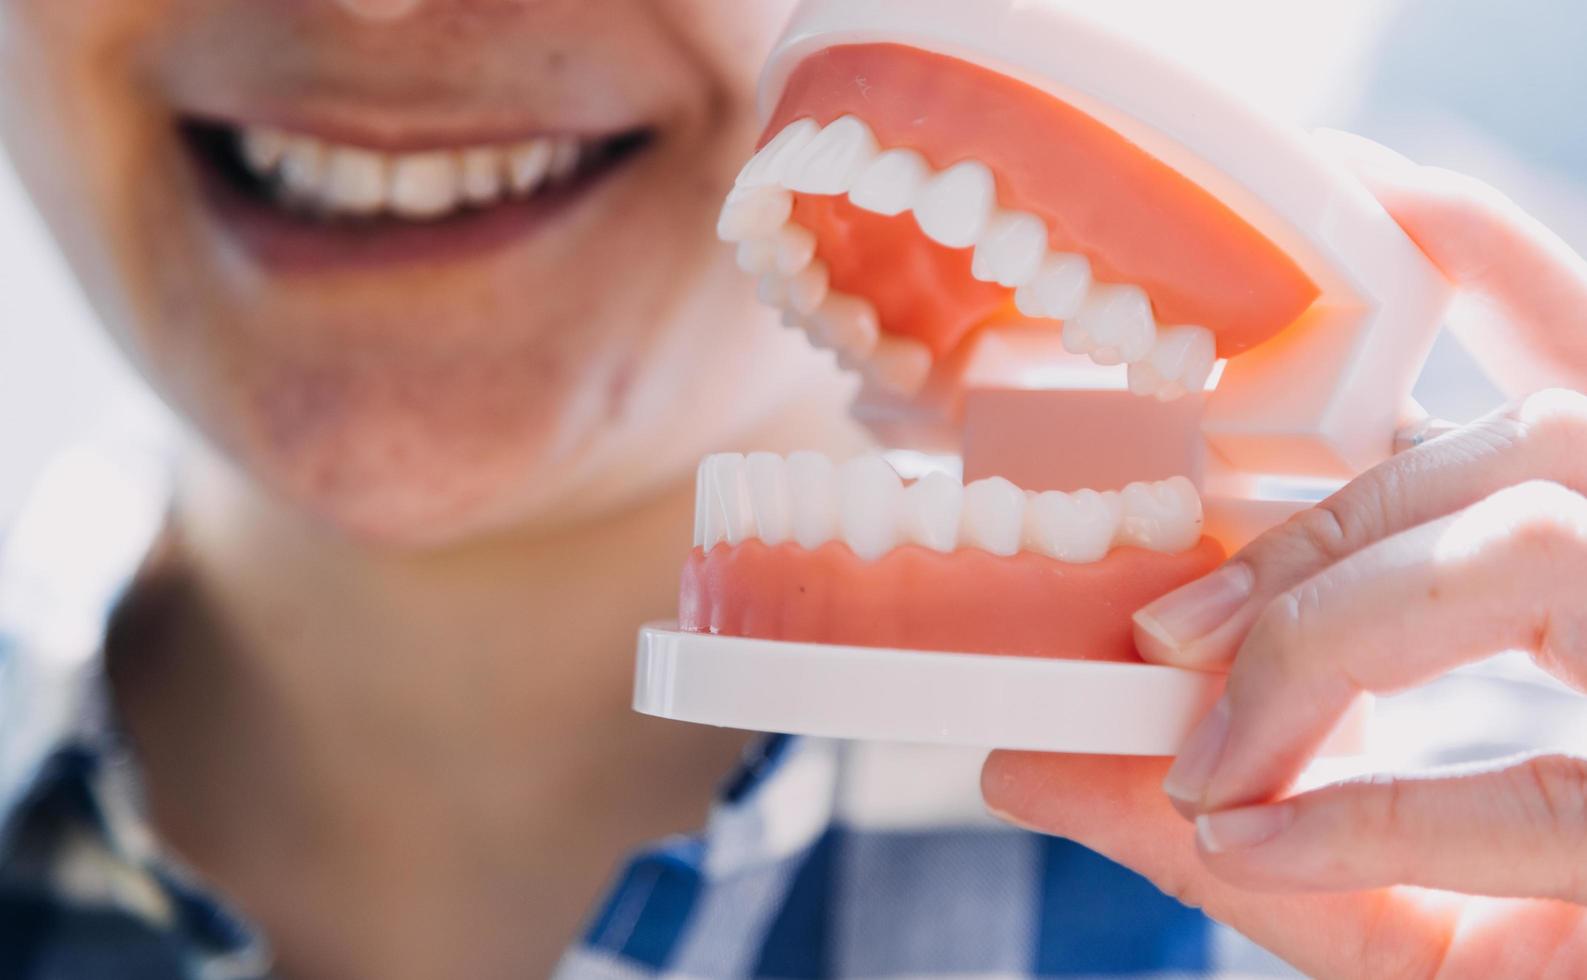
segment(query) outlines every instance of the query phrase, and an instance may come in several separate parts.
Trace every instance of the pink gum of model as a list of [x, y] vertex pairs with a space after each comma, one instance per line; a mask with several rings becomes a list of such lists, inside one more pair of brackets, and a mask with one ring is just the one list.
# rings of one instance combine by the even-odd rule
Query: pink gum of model
[[1210, 532], [1231, 550], [1341, 482], [1389, 456], [1399, 427], [1421, 414], [1409, 395], [1449, 303], [1450, 287], [1358, 180], [1313, 147], [1307, 133], [1264, 117], [1210, 83], [1074, 14], [1027, 2], [964, 3], [959, 0], [805, 0], [771, 58], [762, 79], [761, 110], [769, 118], [794, 67], [813, 53], [840, 44], [895, 42], [959, 58], [1023, 81], [1092, 116], [1195, 182], [1291, 256], [1321, 291], [1310, 309], [1275, 338], [1226, 362], [1207, 391], [1164, 404], [1139, 397], [1076, 366], [1076, 358], [1026, 324], [981, 330], [958, 368], [959, 401], [947, 412], [870, 396], [857, 407], [888, 444], [960, 451], [967, 480], [999, 474], [1031, 490], [1121, 486], [1130, 480], [1189, 475], [1202, 491]]

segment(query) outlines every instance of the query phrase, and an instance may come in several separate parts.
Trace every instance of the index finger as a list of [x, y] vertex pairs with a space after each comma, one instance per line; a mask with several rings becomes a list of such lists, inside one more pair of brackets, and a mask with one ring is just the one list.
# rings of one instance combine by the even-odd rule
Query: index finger
[[1217, 571], [1150, 604], [1135, 614], [1137, 648], [1147, 661], [1197, 669], [1222, 669], [1232, 660], [1243, 639], [1271, 601], [1335, 563], [1388, 536], [1451, 514], [1510, 486], [1532, 479], [1547, 479], [1578, 490], [1587, 488], [1587, 397], [1564, 389], [1539, 393], [1467, 427], [1442, 436], [1393, 457], [1354, 480], [1324, 502], [1258, 537]]
[[1453, 667], [1507, 649], [1548, 650], [1547, 666], [1566, 679], [1580, 682], [1587, 650], [1580, 641], [1587, 617], [1579, 611], [1587, 572], [1587, 499], [1556, 484], [1534, 483], [1507, 489], [1470, 509], [1375, 544], [1275, 600], [1249, 635], [1230, 674], [1224, 699], [1192, 737], [1165, 781], [1165, 790], [1188, 810], [1205, 811], [1268, 801], [1285, 792], [1359, 693], [1395, 693], [1430, 679]]

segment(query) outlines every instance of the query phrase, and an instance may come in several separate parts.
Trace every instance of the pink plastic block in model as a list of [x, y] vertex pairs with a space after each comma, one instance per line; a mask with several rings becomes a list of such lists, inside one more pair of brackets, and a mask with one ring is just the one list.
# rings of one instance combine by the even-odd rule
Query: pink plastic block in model
[[694, 550], [684, 569], [679, 625], [643, 631], [635, 706], [668, 717], [767, 730], [1073, 751], [1169, 753], [1217, 689], [1218, 679], [1141, 664], [1132, 647], [1130, 615], [1144, 603], [1212, 569], [1231, 549], [1392, 452], [1396, 430], [1417, 412], [1408, 395], [1438, 326], [1450, 289], [1366, 190], [1289, 128], [1077, 15], [1018, 0], [807, 0], [772, 56], [762, 82], [765, 135], [723, 207], [718, 232], [784, 319], [867, 380], [857, 410], [888, 448], [955, 454], [963, 465], [903, 480], [883, 455], [836, 462], [808, 453], [711, 456], [700, 467]]

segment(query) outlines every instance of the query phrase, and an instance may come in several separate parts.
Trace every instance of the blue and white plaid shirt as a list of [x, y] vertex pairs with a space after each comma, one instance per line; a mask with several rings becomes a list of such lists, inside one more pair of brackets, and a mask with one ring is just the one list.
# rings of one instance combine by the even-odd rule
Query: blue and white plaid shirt
[[[1033, 835], [987, 818], [976, 790], [980, 752], [771, 737], [727, 784], [703, 833], [661, 842], [631, 857], [562, 960], [560, 980], [764, 977], [968, 978], [1291, 975], [1285, 966], [1247, 941], [1157, 891], [1142, 878], [1072, 842]], [[110, 720], [97, 652], [108, 614], [162, 521], [166, 489], [160, 460], [122, 447], [69, 453], [54, 465], [0, 547], [0, 803], [8, 817], [0, 844], [0, 977], [18, 980], [187, 977], [223, 980], [269, 976], [271, 959], [266, 938], [161, 846], [144, 818], [136, 767]]]

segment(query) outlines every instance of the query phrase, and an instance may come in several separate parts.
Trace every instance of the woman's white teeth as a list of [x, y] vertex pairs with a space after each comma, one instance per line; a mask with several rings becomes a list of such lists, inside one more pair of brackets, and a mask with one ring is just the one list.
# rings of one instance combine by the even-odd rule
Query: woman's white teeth
[[861, 174], [849, 192], [849, 200], [856, 206], [884, 216], [895, 216], [913, 208], [931, 174], [930, 166], [921, 154], [913, 150], [902, 148], [894, 148], [881, 153]]
[[951, 248], [968, 248], [974, 246], [986, 230], [995, 201], [995, 181], [989, 168], [977, 161], [964, 161], [933, 177], [927, 182], [914, 209], [916, 220], [923, 232], [934, 241]]
[[307, 138], [289, 138], [284, 146], [279, 165], [279, 177], [285, 192], [294, 202], [310, 202], [319, 197], [324, 169], [325, 149], [319, 141]]
[[378, 153], [348, 148], [340, 148], [330, 152], [326, 167], [325, 184], [322, 198], [329, 208], [352, 214], [368, 214], [378, 210], [386, 199], [386, 176], [384, 162]]
[[464, 199], [473, 204], [487, 204], [498, 200], [502, 193], [504, 182], [499, 153], [485, 148], [476, 148], [463, 152], [460, 156], [460, 190]]
[[460, 193], [458, 166], [454, 154], [441, 152], [400, 156], [392, 166], [390, 200], [392, 210], [401, 216], [413, 218], [431, 218], [454, 209]]
[[782, 180], [783, 186], [792, 191], [811, 194], [834, 195], [847, 193], [861, 173], [877, 155], [878, 149], [869, 127], [853, 116], [844, 116], [827, 125], [812, 139], [790, 156]]
[[973, 482], [965, 488], [960, 540], [967, 546], [980, 548], [995, 555], [1014, 555], [1021, 547], [1025, 502], [1025, 493], [1006, 479], [993, 477]]
[[[1083, 255], [1049, 251], [1047, 227], [1037, 215], [997, 207], [995, 176], [984, 163], [965, 159], [939, 172], [917, 151], [903, 147], [879, 150], [874, 134], [863, 121], [849, 114], [823, 127], [808, 118], [789, 123], [746, 164], [725, 204], [718, 228], [720, 238], [739, 244], [739, 266], [760, 279], [759, 296], [785, 309], [784, 322], [812, 330], [819, 326], [814, 313], [831, 291], [814, 233], [791, 219], [794, 193], [848, 197], [853, 206], [888, 217], [912, 211], [920, 230], [937, 244], [956, 249], [973, 248], [971, 275], [1013, 289], [1016, 308], [1026, 318], [1061, 321], [1064, 347], [1104, 365], [1127, 364], [1131, 392], [1168, 401], [1204, 387], [1216, 359], [1215, 336], [1203, 327], [1158, 327], [1149, 297], [1136, 285], [1094, 282], [1090, 262]], [[868, 356], [839, 349], [840, 360], [861, 369], [871, 381], [905, 395], [919, 391], [931, 370], [931, 353], [919, 342], [884, 332]]]
[[931, 473], [906, 487], [882, 456], [863, 456], [837, 466], [820, 453], [796, 452], [784, 459], [770, 453], [721, 454], [707, 458], [700, 467], [697, 484], [695, 545], [708, 550], [720, 543], [737, 544], [754, 537], [772, 545], [790, 542], [811, 551], [830, 541], [842, 541], [862, 559], [872, 560], [901, 545], [916, 545], [943, 553], [969, 547], [1008, 557], [1023, 549], [1072, 564], [1099, 561], [1114, 547], [1127, 546], [1172, 554], [1192, 548], [1201, 537], [1202, 515], [1198, 494], [1189, 480], [1179, 476], [1159, 483], [1134, 483], [1120, 491], [1028, 492], [997, 476], [964, 485], [946, 473]]
[[976, 244], [972, 262], [972, 274], [975, 278], [1013, 288], [1021, 287], [1035, 278], [1042, 265], [1047, 249], [1047, 230], [1039, 218], [1025, 212], [1002, 212], [992, 219], [986, 233]]
[[1146, 359], [1128, 365], [1128, 382], [1131, 391], [1139, 395], [1152, 395], [1163, 401], [1175, 399], [1186, 393], [1203, 389], [1216, 361], [1215, 338], [1211, 331], [1203, 327], [1187, 325], [1159, 329], [1156, 345]]
[[1150, 353], [1156, 341], [1156, 328], [1149, 300], [1143, 290], [1136, 286], [1110, 284], [1093, 287], [1078, 314], [1063, 324], [1062, 344], [1070, 353], [1087, 354], [1099, 364], [1110, 365], [1140, 361]]
[[552, 142], [552, 153], [548, 169], [549, 177], [555, 181], [564, 181], [572, 177], [577, 170], [581, 157], [581, 148], [575, 140], [558, 140]]
[[546, 181], [550, 173], [554, 147], [551, 140], [535, 139], [518, 144], [509, 149], [507, 156], [507, 178], [510, 186], [515, 193], [522, 194], [532, 193]]
[[266, 127], [250, 127], [243, 131], [240, 140], [241, 153], [246, 166], [257, 174], [262, 174], [274, 171], [281, 163], [288, 145], [288, 136], [281, 131]]
[[369, 216], [386, 213], [416, 220], [430, 220], [448, 215], [465, 206], [487, 206], [508, 197], [524, 198], [576, 172], [584, 151], [578, 139], [567, 137], [541, 137], [503, 146], [487, 145], [406, 153], [387, 153], [356, 146], [336, 144], [267, 127], [248, 126], [239, 132], [239, 156], [249, 171], [260, 180], [278, 185], [287, 202], [334, 215]]

